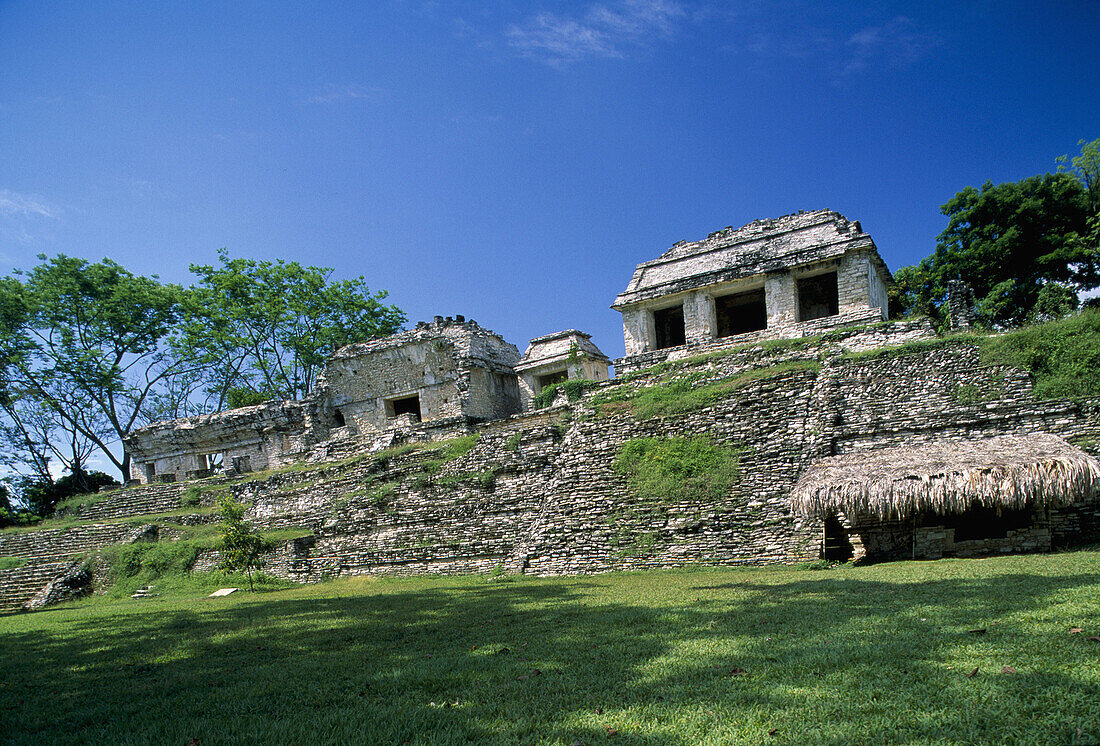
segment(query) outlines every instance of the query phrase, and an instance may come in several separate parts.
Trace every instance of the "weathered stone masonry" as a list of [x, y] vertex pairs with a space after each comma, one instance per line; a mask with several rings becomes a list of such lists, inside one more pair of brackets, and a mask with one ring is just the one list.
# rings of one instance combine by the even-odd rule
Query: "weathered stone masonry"
[[[822, 360], [822, 370], [790, 370], [749, 382], [715, 405], [677, 417], [637, 421], [626, 413], [596, 418], [585, 402], [485, 425], [473, 450], [426, 481], [420, 466], [434, 454], [418, 451], [381, 463], [371, 459], [313, 474], [292, 474], [238, 488], [239, 497], [252, 501], [255, 520], [266, 526], [309, 525], [317, 536], [313, 546], [296, 548], [280, 568], [299, 580], [354, 573], [484, 572], [498, 567], [542, 575], [665, 566], [800, 561], [821, 555], [821, 523], [792, 516], [787, 501], [788, 492], [808, 463], [824, 454], [920, 439], [965, 438], [1005, 433], [1048, 431], [1082, 442], [1100, 437], [1100, 403], [1039, 402], [1030, 397], [1030, 382], [1017, 370], [980, 365], [975, 348], [965, 345], [861, 359], [845, 357], [834, 343], [807, 342], [784, 349], [749, 347], [684, 369], [708, 375], [700, 383], [786, 362]], [[633, 499], [623, 478], [611, 468], [621, 445], [629, 438], [704, 434], [741, 450], [742, 479], [737, 489], [719, 504], [687, 501], [657, 512]], [[1085, 505], [1050, 519], [1075, 530], [1052, 531], [1052, 545], [1064, 545], [1078, 536], [1095, 536], [1099, 526], [1096, 505]], [[651, 384], [652, 377], [640, 376], [628, 383], [612, 382], [592, 394]], [[393, 486], [382, 501], [371, 490], [379, 483]], [[648, 547], [633, 546], [643, 536], [653, 540]], [[491, 486], [476, 477], [492, 471]]]
[[[534, 339], [525, 353], [470, 320], [440, 318], [390, 338], [342, 349], [333, 357], [315, 395], [303, 402], [278, 402], [148, 427], [133, 438], [137, 480], [161, 483], [126, 489], [81, 508], [82, 519], [97, 520], [178, 510], [185, 479], [226, 490], [251, 505], [249, 516], [259, 527], [308, 527], [313, 535], [284, 544], [271, 558], [268, 571], [306, 582], [340, 574], [512, 571], [547, 575], [683, 565], [794, 562], [822, 556], [823, 523], [791, 514], [789, 492], [807, 466], [822, 457], [901, 444], [1043, 432], [1059, 435], [1095, 455], [1100, 447], [1100, 402], [1037, 401], [1022, 370], [983, 364], [975, 345], [936, 338], [928, 321], [885, 322], [887, 268], [859, 224], [824, 210], [717, 232], [701, 242], [677, 244], [656, 261], [643, 263], [615, 306], [623, 311], [627, 356], [616, 362], [619, 378], [598, 384], [578, 401], [533, 411], [537, 389], [558, 377], [606, 378], [607, 360], [582, 331], [570, 330]], [[893, 522], [839, 515], [850, 541], [874, 557], [931, 557], [1047, 548], [1100, 538], [1100, 502], [1034, 514], [1026, 527], [977, 543], [956, 535], [949, 521], [921, 515]], [[740, 478], [735, 488], [717, 502], [698, 498], [657, 505], [638, 500], [613, 465], [624, 443], [634, 438], [702, 436], [739, 452]], [[107, 525], [25, 539], [0, 534], [0, 555], [26, 557], [27, 566], [0, 572], [0, 605], [28, 591], [49, 567], [69, 573], [73, 555], [119, 539], [121, 528]], [[640, 420], [631, 413], [627, 394], [678, 380], [728, 386], [725, 394], [702, 408]], [[444, 463], [436, 440], [472, 432], [479, 438], [466, 455]], [[241, 473], [291, 465], [297, 468], [233, 481]], [[594, 410], [598, 397], [616, 397], [622, 406]], [[204, 557], [197, 567], [213, 568], [213, 557]], [[180, 523], [209, 518], [181, 515]]]

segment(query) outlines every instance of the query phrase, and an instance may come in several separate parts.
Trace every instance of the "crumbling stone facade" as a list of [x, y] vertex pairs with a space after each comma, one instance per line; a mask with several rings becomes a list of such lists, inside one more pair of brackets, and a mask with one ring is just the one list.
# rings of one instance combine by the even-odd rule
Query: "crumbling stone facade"
[[736, 230], [731, 227], [710, 234], [704, 241], [677, 243], [656, 259], [638, 265], [626, 290], [617, 297], [612, 307], [623, 314], [625, 357], [616, 370], [633, 369], [632, 357], [656, 351], [711, 343], [716, 339], [738, 344], [760, 338], [797, 337], [841, 326], [885, 320], [888, 316], [886, 288], [891, 276], [871, 237], [856, 223], [829, 209], [752, 222]]
[[131, 479], [140, 483], [182, 481], [186, 479], [207, 477], [217, 473], [237, 474], [277, 467], [292, 462], [312, 445], [328, 437], [329, 431], [316, 400], [301, 401], [275, 401], [211, 414], [155, 423], [134, 431], [127, 440], [131, 460]]
[[610, 360], [591, 341], [590, 335], [575, 329], [571, 329], [532, 339], [523, 356], [514, 368], [519, 377], [521, 399], [525, 410], [533, 409], [535, 397], [547, 386], [569, 379], [582, 379], [592, 381], [606, 381], [609, 377], [608, 371]]
[[518, 381], [513, 367], [520, 359], [520, 350], [495, 333], [459, 316], [455, 318], [436, 317], [432, 323], [422, 322], [413, 329], [386, 338], [349, 346], [338, 350], [328, 362], [320, 388], [325, 404], [337, 423], [349, 426], [362, 433], [377, 433], [391, 428], [399, 417], [406, 414], [416, 423], [476, 422], [502, 418], [519, 412], [521, 408]]
[[358, 439], [368, 443], [376, 435], [424, 423], [426, 436], [466, 431], [473, 423], [515, 415], [522, 408], [517, 377], [513, 367], [520, 359], [518, 348], [471, 320], [458, 316], [420, 323], [413, 329], [386, 338], [340, 348], [330, 359], [314, 393], [304, 401], [267, 402], [259, 405], [153, 424], [133, 432], [127, 441], [132, 458], [131, 477], [138, 482], [169, 482], [221, 473], [233, 474], [275, 468], [306, 458], [312, 448], [331, 439]]

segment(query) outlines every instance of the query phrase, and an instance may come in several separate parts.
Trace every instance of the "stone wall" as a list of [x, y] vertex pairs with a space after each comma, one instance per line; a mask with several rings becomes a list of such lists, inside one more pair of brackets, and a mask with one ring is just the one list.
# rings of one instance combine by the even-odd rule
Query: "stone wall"
[[384, 430], [392, 416], [386, 412], [386, 400], [416, 395], [420, 398], [421, 417], [426, 420], [454, 417], [462, 415], [462, 403], [457, 383], [459, 376], [454, 344], [446, 339], [427, 339], [396, 347], [374, 351], [368, 356], [334, 358], [326, 368], [325, 378], [330, 405], [341, 412], [346, 422], [363, 431]]
[[[446, 443], [420, 444], [228, 485], [238, 499], [251, 504], [249, 518], [264, 527], [307, 527], [314, 536], [285, 545], [272, 559], [272, 572], [302, 580], [360, 573], [486, 572], [497, 569], [545, 575], [656, 567], [802, 561], [820, 556], [823, 525], [790, 513], [788, 493], [808, 464], [821, 456], [911, 442], [1044, 431], [1058, 434], [1095, 453], [1100, 442], [1100, 402], [1036, 401], [1028, 377], [1018, 370], [983, 364], [974, 345], [937, 339], [869, 354], [852, 353], [869, 334], [888, 339], [923, 333], [921, 325], [885, 324], [869, 330], [854, 330], [779, 344], [748, 345], [699, 359], [667, 363], [599, 386], [580, 401], [484, 424], [474, 448], [459, 458], [442, 463]], [[660, 438], [704, 435], [740, 453], [740, 478], [735, 488], [719, 500], [693, 498], [658, 504], [639, 500], [614, 465], [623, 444], [633, 438]], [[856, 522], [856, 538], [870, 555], [907, 557], [1040, 548], [1100, 538], [1100, 503], [1091, 503], [1055, 511], [1003, 544], [965, 545], [926, 521]], [[696, 387], [724, 381], [728, 393], [703, 408], [638, 421], [624, 404], [595, 410], [596, 400], [665, 383], [688, 374]], [[169, 486], [115, 493], [90, 508], [108, 512], [139, 495], [171, 501]]]
[[328, 407], [361, 432], [375, 432], [389, 428], [394, 417], [393, 401], [414, 396], [419, 398], [420, 418], [426, 421], [463, 417], [481, 419], [505, 417], [520, 411], [519, 385], [512, 367], [521, 358], [518, 349], [496, 334], [460, 317], [455, 319], [438, 317], [435, 322], [418, 324], [416, 328], [384, 339], [348, 346], [336, 352], [328, 362], [320, 387]]
[[51, 559], [65, 559], [110, 544], [123, 542], [135, 532], [134, 526], [127, 524], [90, 524], [63, 529], [14, 532], [10, 531], [0, 533], [0, 556], [19, 557], [36, 560]]
[[773, 349], [802, 344], [814, 347], [812, 356], [821, 355], [820, 344], [833, 343], [842, 351], [855, 352], [900, 345], [909, 342], [937, 337], [929, 319], [882, 322], [877, 309], [865, 309], [836, 317], [831, 317], [798, 323], [788, 329], [784, 339], [773, 340], [767, 330], [730, 337], [707, 340], [701, 343], [650, 351], [618, 359], [613, 362], [618, 376], [629, 374], [655, 366], [667, 361], [682, 361], [695, 357], [727, 351], [737, 355], [739, 350]]
[[[824, 355], [822, 371], [791, 370], [752, 381], [712, 407], [672, 417], [636, 421], [627, 413], [596, 417], [585, 402], [485, 426], [475, 449], [427, 481], [417, 465], [432, 454], [412, 453], [381, 468], [373, 462], [317, 483], [270, 492], [257, 485], [253, 494], [257, 519], [271, 525], [289, 525], [306, 517], [319, 536], [310, 557], [298, 559], [298, 577], [359, 573], [476, 572], [499, 567], [539, 574], [575, 573], [699, 563], [788, 562], [817, 557], [822, 539], [820, 524], [790, 515], [786, 496], [806, 465], [817, 457], [847, 450], [938, 438], [965, 438], [1044, 430], [1079, 440], [1100, 433], [1100, 403], [1038, 402], [1031, 397], [1029, 379], [1017, 370], [981, 365], [974, 347], [956, 344], [867, 357], [842, 355], [838, 342], [810, 342], [785, 348], [750, 347], [690, 365], [702, 383]], [[663, 506], [661, 511], [637, 502], [612, 464], [622, 444], [630, 438], [678, 436], [704, 434], [741, 451], [742, 479], [738, 489], [719, 504], [691, 501]], [[901, 521], [862, 528], [867, 552], [880, 556], [913, 556], [914, 537], [924, 557], [1055, 547], [1074, 536], [1096, 536], [1100, 506], [1092, 504], [1053, 512], [1049, 520], [1011, 535], [1003, 544], [952, 542], [932, 524], [916, 528]], [[635, 374], [629, 383], [609, 382], [588, 395], [586, 401], [624, 386], [641, 387], [675, 374], [666, 370]], [[378, 504], [373, 486], [389, 484], [392, 491]], [[496, 475], [491, 487], [471, 476], [491, 471]]]

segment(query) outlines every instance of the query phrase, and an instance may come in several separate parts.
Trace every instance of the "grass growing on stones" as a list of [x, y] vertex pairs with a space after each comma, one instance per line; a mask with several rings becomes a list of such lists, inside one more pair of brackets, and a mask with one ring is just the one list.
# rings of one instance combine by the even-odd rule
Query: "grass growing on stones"
[[1070, 399], [1077, 400], [1100, 396], [1100, 310], [1089, 310], [1067, 319], [1027, 327], [997, 336], [985, 338], [981, 344], [983, 362], [1008, 365], [1026, 370], [1032, 375], [1035, 396], [1040, 399]]
[[28, 560], [22, 557], [2, 556], [0, 559], [0, 570], [4, 570], [15, 569], [24, 566]]
[[629, 411], [638, 420], [681, 414], [710, 406], [748, 384], [793, 372], [819, 371], [822, 365], [816, 360], [796, 360], [755, 369], [707, 382], [705, 372], [688, 373], [668, 381], [639, 388], [621, 387], [593, 397], [589, 403], [597, 416]]
[[144, 743], [600, 744], [1086, 744], [1100, 738], [1100, 643], [1088, 638], [1100, 634], [1100, 551], [1053, 555], [899, 563], [821, 570], [780, 568], [668, 571], [552, 579], [428, 578], [382, 580], [359, 577], [310, 587], [204, 598], [226, 579], [197, 576], [148, 600], [106, 599], [0, 619], [0, 738], [13, 743]]
[[1069, 318], [1027, 326], [1000, 334], [981, 331], [951, 335], [941, 338], [913, 341], [897, 346], [844, 354], [847, 359], [857, 361], [882, 359], [941, 349], [963, 344], [975, 345], [979, 348], [982, 362], [988, 365], [1003, 365], [1029, 371], [1034, 385], [1034, 395], [1041, 400], [1065, 399], [1078, 400], [1100, 397], [1100, 310], [1087, 310]]
[[624, 442], [616, 458], [613, 469], [626, 477], [634, 497], [644, 501], [673, 502], [684, 499], [705, 499], [718, 504], [727, 497], [737, 482], [739, 474], [738, 452], [721, 445], [708, 436], [688, 437], [656, 437], [636, 438]]

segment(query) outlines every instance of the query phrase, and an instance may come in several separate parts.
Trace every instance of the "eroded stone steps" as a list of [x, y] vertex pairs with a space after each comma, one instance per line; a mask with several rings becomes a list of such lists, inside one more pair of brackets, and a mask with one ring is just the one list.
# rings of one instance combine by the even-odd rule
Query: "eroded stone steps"
[[98, 502], [80, 506], [70, 513], [84, 520], [100, 520], [173, 511], [180, 508], [180, 486], [151, 487], [149, 492], [142, 490], [133, 494], [125, 492], [108, 495]]
[[0, 570], [0, 613], [10, 613], [19, 611], [21, 607], [52, 580], [63, 573], [69, 566], [70, 562], [47, 562], [32, 564], [7, 570]]
[[121, 542], [134, 532], [135, 526], [127, 524], [93, 524], [68, 528], [0, 534], [0, 556], [6, 556], [26, 558], [34, 564], [78, 555], [106, 545]]

